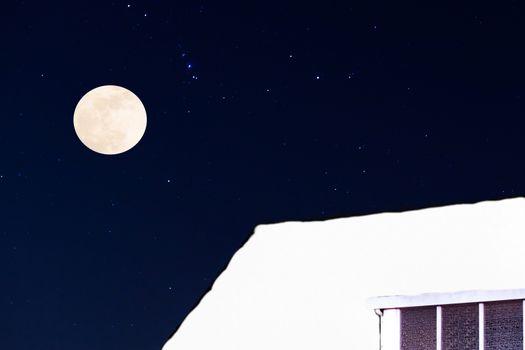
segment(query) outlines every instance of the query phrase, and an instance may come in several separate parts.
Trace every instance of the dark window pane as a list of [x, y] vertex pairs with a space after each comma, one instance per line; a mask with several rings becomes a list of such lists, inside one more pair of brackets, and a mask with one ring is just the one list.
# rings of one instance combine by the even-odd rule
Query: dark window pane
[[406, 308], [401, 310], [401, 350], [431, 350], [436, 349], [436, 307], [416, 307], [412, 308]]
[[448, 305], [442, 307], [442, 346], [443, 350], [479, 350], [479, 310], [478, 304], [460, 304], [458, 305]]
[[485, 350], [506, 350], [523, 349], [523, 326], [522, 322], [523, 314], [522, 300], [517, 301], [511, 301], [501, 302], [485, 303]]

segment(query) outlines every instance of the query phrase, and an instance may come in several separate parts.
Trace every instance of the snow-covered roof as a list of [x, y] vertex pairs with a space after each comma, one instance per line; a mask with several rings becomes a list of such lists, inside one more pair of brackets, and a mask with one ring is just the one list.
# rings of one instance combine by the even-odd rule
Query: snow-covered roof
[[456, 205], [397, 213], [386, 213], [316, 222], [291, 222], [258, 226], [250, 239], [232, 258], [226, 270], [217, 278], [212, 288], [185, 320], [163, 349], [168, 350], [233, 350], [328, 349], [332, 350], [355, 349], [378, 349], [377, 317], [367, 304], [368, 298], [383, 295], [410, 295], [428, 293], [444, 293], [468, 290], [520, 289], [525, 287], [525, 256], [523, 248], [525, 233], [525, 198]]

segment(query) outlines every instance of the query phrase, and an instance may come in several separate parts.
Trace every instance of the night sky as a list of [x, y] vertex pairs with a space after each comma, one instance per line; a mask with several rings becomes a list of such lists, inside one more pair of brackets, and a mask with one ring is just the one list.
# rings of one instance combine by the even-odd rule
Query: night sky
[[[11, 1], [3, 4], [0, 25], [1, 98], [0, 157], [0, 348], [23, 350], [160, 349], [258, 225], [293, 220], [306, 221], [496, 199], [525, 195], [525, 120], [525, 4], [519, 1], [407, 2], [367, 0], [282, 2], [258, 1]], [[107, 84], [125, 86], [142, 99], [149, 117], [145, 136], [134, 149], [111, 157], [92, 152], [79, 141], [73, 127], [73, 113], [78, 100], [92, 88]]]

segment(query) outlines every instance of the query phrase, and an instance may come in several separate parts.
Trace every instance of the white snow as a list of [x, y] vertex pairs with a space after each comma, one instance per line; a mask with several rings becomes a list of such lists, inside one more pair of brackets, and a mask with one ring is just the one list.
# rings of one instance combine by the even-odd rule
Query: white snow
[[232, 350], [319, 350], [378, 349], [378, 320], [373, 310], [367, 307], [367, 298], [376, 296], [484, 289], [525, 288], [525, 251], [524, 247], [525, 227], [525, 197], [466, 205], [457, 205], [398, 213], [386, 213], [317, 222], [292, 222], [258, 226], [249, 241], [233, 257], [228, 267], [216, 280], [212, 289], [188, 316], [175, 334], [164, 346], [163, 350], [196, 350], [209, 349]]

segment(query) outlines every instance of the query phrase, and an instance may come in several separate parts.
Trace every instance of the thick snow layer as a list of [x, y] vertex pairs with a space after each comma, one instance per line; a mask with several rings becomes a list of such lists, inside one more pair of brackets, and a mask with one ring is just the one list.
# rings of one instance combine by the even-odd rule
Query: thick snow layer
[[485, 289], [525, 288], [525, 249], [525, 198], [517, 198], [469, 205], [457, 205], [398, 213], [387, 213], [318, 222], [294, 222], [258, 226], [250, 239], [233, 257], [228, 267], [216, 280], [212, 289], [189, 315], [163, 349], [168, 350], [200, 350], [205, 349], [238, 350], [378, 349], [378, 320], [373, 310], [367, 307], [367, 298], [376, 296]]

